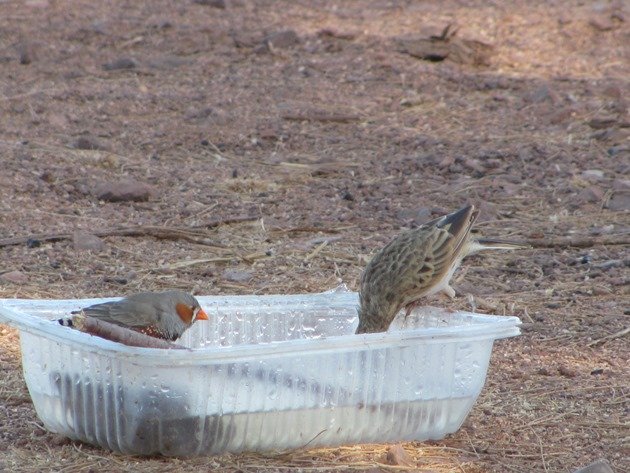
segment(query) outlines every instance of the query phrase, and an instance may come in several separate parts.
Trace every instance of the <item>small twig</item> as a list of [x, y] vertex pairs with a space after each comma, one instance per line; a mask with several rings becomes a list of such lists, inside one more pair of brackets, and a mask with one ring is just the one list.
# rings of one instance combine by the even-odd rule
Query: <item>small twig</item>
[[300, 448], [305, 448], [310, 444], [322, 434], [328, 430], [329, 429], [323, 429], [318, 433], [311, 439], [305, 444]]
[[144, 270], [145, 272], [158, 271], [173, 270], [180, 269], [192, 266], [199, 264], [208, 263], [223, 263], [232, 261], [235, 258], [229, 257], [215, 257], [211, 258], [207, 258], [191, 260], [186, 260], [173, 263], [157, 267]]
[[329, 228], [310, 226], [302, 226], [286, 228], [277, 227], [270, 230], [271, 232], [284, 233], [338, 233], [341, 231], [354, 228], [357, 226], [355, 225], [350, 225], [346, 226], [342, 226], [334, 228]]
[[540, 452], [540, 456], [542, 461], [542, 464], [545, 472], [549, 471], [545, 457], [544, 447], [541, 439], [537, 432], [532, 428], [531, 429], [537, 439]]
[[309, 261], [319, 254], [328, 244], [328, 240], [325, 240], [325, 241], [316, 247], [311, 253], [307, 255], [304, 261], [307, 262]]
[[164, 349], [186, 349], [185, 347], [129, 329], [79, 313], [72, 316], [71, 321], [71, 326], [85, 333], [129, 346]]
[[611, 340], [622, 337], [630, 333], [630, 327], [626, 327], [626, 328], [614, 333], [592, 341], [587, 344], [587, 347], [595, 346], [596, 345], [602, 344]]
[[233, 217], [221, 218], [210, 220], [204, 223], [194, 225], [190, 228], [215, 228], [220, 226], [229, 224], [246, 222], [259, 220], [261, 218], [258, 216], [235, 216]]
[[523, 310], [523, 314], [526, 319], [531, 323], [534, 324], [536, 323], [529, 314], [527, 308], [524, 308]]
[[347, 123], [360, 120], [360, 116], [341, 113], [333, 113], [318, 111], [312, 111], [308, 112], [288, 112], [283, 114], [282, 118], [286, 120], [301, 121], [317, 121], [324, 122]]
[[[215, 219], [187, 228], [145, 225], [141, 225], [100, 230], [93, 231], [93, 235], [100, 237], [120, 236], [133, 237], [137, 237], [150, 236], [158, 239], [175, 240], [184, 240], [199, 244], [224, 248], [225, 246], [208, 239], [208, 235], [198, 229], [207, 228], [205, 229], [215, 228], [222, 225], [258, 220], [258, 217], [252, 216], [237, 216], [221, 219]], [[30, 240], [45, 242], [52, 242], [56, 241], [69, 240], [74, 237], [71, 233], [39, 234], [27, 236], [0, 239], [0, 247], [26, 244]]]

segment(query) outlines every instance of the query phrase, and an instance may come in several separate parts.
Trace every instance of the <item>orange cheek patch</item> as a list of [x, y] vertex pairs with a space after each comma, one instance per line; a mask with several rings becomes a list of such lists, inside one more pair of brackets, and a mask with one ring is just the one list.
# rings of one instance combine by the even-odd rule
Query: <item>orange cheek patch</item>
[[176, 306], [176, 311], [178, 315], [183, 322], [187, 324], [191, 324], [193, 315], [193, 309], [185, 304], [179, 302]]

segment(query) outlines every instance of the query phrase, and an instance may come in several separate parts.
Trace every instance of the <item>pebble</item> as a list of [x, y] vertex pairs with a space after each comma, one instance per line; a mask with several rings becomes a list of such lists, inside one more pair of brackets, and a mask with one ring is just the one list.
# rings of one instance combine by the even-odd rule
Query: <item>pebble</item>
[[604, 197], [604, 193], [603, 190], [596, 186], [589, 186], [578, 193], [573, 202], [577, 204], [590, 203], [597, 203], [601, 202]]
[[18, 49], [19, 59], [20, 64], [25, 65], [31, 64], [35, 58], [34, 49], [32, 43], [27, 42], [23, 42], [18, 45]]
[[630, 211], [630, 191], [614, 191], [610, 197], [605, 203], [605, 207], [613, 211]]
[[189, 58], [177, 56], [178, 55], [164, 55], [156, 57], [150, 59], [147, 63], [148, 66], [155, 69], [162, 70], [176, 69], [189, 64], [195, 62]]
[[90, 150], [106, 150], [108, 147], [101, 143], [99, 140], [92, 136], [86, 135], [87, 136], [82, 136], [78, 138], [75, 142], [73, 146], [77, 149]]
[[612, 183], [612, 190], [617, 191], [630, 190], [630, 179], [615, 179]]
[[103, 240], [97, 236], [90, 233], [78, 230], [73, 233], [73, 246], [76, 251], [89, 251], [100, 252], [104, 250], [105, 244]]
[[103, 64], [102, 68], [107, 71], [122, 70], [128, 70], [133, 69], [137, 67], [136, 61], [131, 58], [126, 57], [122, 57], [111, 62]]
[[613, 469], [610, 466], [606, 459], [600, 459], [584, 467], [577, 469], [572, 473], [614, 473]]
[[616, 124], [617, 119], [613, 117], [601, 116], [600, 117], [596, 117], [592, 119], [587, 122], [590, 127], [594, 129], [603, 129], [608, 128]]
[[294, 30], [286, 30], [282, 31], [276, 32], [269, 35], [263, 39], [263, 43], [267, 45], [271, 49], [284, 49], [289, 48], [299, 43], [299, 37]]
[[579, 372], [575, 369], [571, 367], [564, 365], [562, 365], [558, 368], [558, 372], [563, 376], [569, 378], [573, 378], [577, 376]]
[[28, 282], [28, 276], [24, 273], [18, 270], [14, 270], [0, 275], [0, 280], [16, 284], [22, 284]]
[[390, 446], [387, 450], [386, 457], [386, 461], [388, 465], [407, 466], [409, 467], [414, 465], [412, 460], [410, 456], [404, 449], [400, 444]]
[[226, 8], [226, 4], [225, 0], [193, 0], [193, 3], [201, 5], [208, 6], [220, 9], [224, 9]]
[[112, 202], [127, 202], [131, 201], [138, 202], [148, 201], [153, 191], [152, 187], [144, 183], [130, 179], [117, 182], [103, 182], [96, 185], [93, 194], [100, 200]]
[[619, 267], [624, 265], [624, 261], [619, 259], [615, 259], [617, 260], [609, 260], [595, 264], [594, 263], [593, 267], [599, 269], [604, 270], [604, 271], [614, 267]]
[[27, 248], [31, 248], [29, 249], [40, 247], [42, 243], [41, 241], [37, 239], [29, 238], [26, 243]]
[[534, 90], [527, 92], [524, 97], [524, 100], [529, 103], [539, 103], [547, 101], [554, 103], [557, 101], [557, 95], [548, 84], [543, 84]]
[[243, 270], [228, 268], [223, 273], [223, 278], [229, 281], [243, 283], [247, 282], [252, 279], [253, 275], [251, 272]]
[[399, 211], [397, 216], [402, 220], [407, 221], [411, 220], [415, 226], [419, 226], [431, 220], [432, 214], [430, 209], [426, 207], [419, 207], [415, 209], [402, 209]]
[[584, 179], [591, 180], [600, 180], [604, 178], [604, 173], [602, 170], [596, 169], [590, 169], [582, 172], [582, 176]]

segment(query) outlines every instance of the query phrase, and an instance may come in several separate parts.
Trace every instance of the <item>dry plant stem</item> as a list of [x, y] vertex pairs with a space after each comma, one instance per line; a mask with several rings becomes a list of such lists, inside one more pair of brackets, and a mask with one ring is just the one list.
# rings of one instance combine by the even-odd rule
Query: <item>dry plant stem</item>
[[129, 346], [148, 348], [169, 349], [186, 349], [185, 347], [160, 339], [113, 324], [80, 314], [77, 314], [72, 317], [72, 325], [79, 330], [86, 333]]
[[[223, 219], [216, 219], [187, 228], [142, 225], [93, 231], [94, 235], [100, 237], [118, 236], [137, 237], [150, 236], [158, 239], [175, 240], [184, 240], [199, 244], [221, 247], [223, 246], [207, 238], [206, 234], [195, 229], [206, 228], [214, 228], [222, 225], [257, 220], [259, 217], [249, 216], [239, 216]], [[54, 241], [69, 240], [73, 238], [73, 235], [69, 233], [61, 233], [57, 234], [37, 234], [24, 237], [13, 237], [0, 239], [0, 247], [25, 244], [30, 240], [43, 241]]]
[[620, 338], [630, 333], [630, 327], [626, 327], [626, 328], [614, 333], [590, 342], [586, 345], [589, 347], [601, 344], [617, 338]]
[[316, 111], [311, 112], [291, 112], [283, 114], [282, 118], [286, 120], [301, 121], [318, 121], [323, 122], [346, 123], [360, 120], [360, 116], [341, 113], [332, 113]]

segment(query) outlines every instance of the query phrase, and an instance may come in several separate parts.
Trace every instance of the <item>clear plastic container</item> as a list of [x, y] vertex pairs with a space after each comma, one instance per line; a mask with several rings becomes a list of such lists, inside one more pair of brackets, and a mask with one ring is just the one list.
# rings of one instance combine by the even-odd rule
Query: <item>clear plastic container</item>
[[126, 454], [190, 456], [246, 451], [262, 451], [371, 442], [438, 439], [458, 430], [483, 387], [494, 340], [519, 334], [519, 318], [483, 315], [420, 307], [401, 324], [397, 322], [387, 333], [356, 335], [358, 294], [340, 290], [317, 294], [280, 296], [225, 296], [197, 297], [212, 320], [197, 322], [178, 342], [193, 350], [165, 350], [129, 347], [61, 326], [54, 319], [91, 304], [112, 299], [52, 300], [0, 300], [0, 320], [20, 329], [24, 376], [38, 415], [48, 430]]

